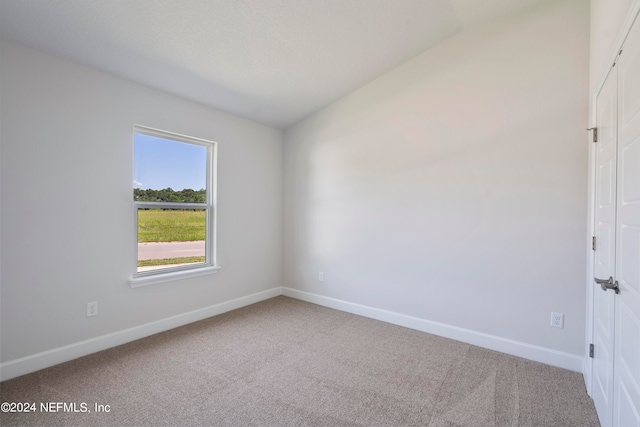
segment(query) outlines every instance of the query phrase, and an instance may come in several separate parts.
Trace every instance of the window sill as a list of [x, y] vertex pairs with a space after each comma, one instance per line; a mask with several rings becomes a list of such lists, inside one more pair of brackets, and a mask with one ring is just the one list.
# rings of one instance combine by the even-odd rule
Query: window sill
[[218, 266], [205, 266], [200, 268], [194, 268], [185, 270], [171, 271], [149, 275], [143, 275], [135, 277], [129, 280], [129, 285], [133, 288], [135, 288], [163, 283], [189, 278], [212, 274], [216, 273], [222, 267]]

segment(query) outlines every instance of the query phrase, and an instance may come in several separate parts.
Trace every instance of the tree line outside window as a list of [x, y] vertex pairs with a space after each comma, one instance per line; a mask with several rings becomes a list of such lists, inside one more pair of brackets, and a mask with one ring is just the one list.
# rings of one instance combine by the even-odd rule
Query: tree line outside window
[[176, 191], [170, 188], [160, 190], [148, 189], [142, 189], [134, 188], [134, 201], [141, 202], [161, 202], [184, 203], [206, 203], [206, 190], [204, 189], [197, 190], [187, 189]]

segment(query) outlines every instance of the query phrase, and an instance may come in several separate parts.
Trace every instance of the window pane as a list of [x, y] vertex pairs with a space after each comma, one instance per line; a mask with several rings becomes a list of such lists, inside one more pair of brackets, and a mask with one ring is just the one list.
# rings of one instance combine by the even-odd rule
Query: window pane
[[134, 137], [134, 201], [193, 203], [206, 203], [207, 166], [207, 150], [205, 146], [187, 143], [136, 133]]
[[206, 250], [205, 238], [206, 234], [206, 210], [202, 209], [197, 210], [189, 209], [138, 209], [138, 272], [159, 269], [188, 264], [205, 262]]

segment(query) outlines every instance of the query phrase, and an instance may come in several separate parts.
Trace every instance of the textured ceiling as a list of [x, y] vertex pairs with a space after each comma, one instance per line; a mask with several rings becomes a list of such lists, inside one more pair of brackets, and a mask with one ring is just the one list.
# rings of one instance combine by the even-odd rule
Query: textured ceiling
[[278, 128], [283, 129], [447, 38], [464, 28], [547, 0], [46, 0], [0, 0], [0, 38], [95, 68]]

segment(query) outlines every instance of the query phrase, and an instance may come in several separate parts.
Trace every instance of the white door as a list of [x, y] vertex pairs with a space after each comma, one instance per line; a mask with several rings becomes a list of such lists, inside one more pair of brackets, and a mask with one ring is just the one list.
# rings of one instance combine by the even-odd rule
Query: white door
[[623, 51], [617, 64], [618, 80], [618, 132], [617, 179], [616, 278], [619, 284], [620, 293], [615, 296], [615, 328], [613, 416], [613, 425], [640, 427], [640, 25], [636, 22], [623, 46]]
[[[617, 108], [617, 74], [614, 69], [610, 73], [596, 100], [598, 139], [596, 146], [596, 156], [595, 215], [595, 224], [596, 246], [594, 265], [594, 277], [604, 280], [615, 276], [616, 182]], [[593, 339], [594, 349], [592, 397], [603, 427], [610, 426], [612, 418], [614, 335], [614, 293], [610, 291], [604, 292], [594, 281], [593, 306]]]
[[600, 284], [594, 283], [593, 337], [595, 346], [593, 369], [592, 395], [602, 426], [640, 427], [640, 24], [635, 24], [627, 38], [617, 64], [611, 71], [597, 98], [597, 121], [599, 136], [596, 151], [595, 224], [597, 243], [594, 267], [594, 279], [603, 282], [611, 277], [611, 281], [601, 286], [618, 289], [619, 293], [613, 289], [602, 289]]

